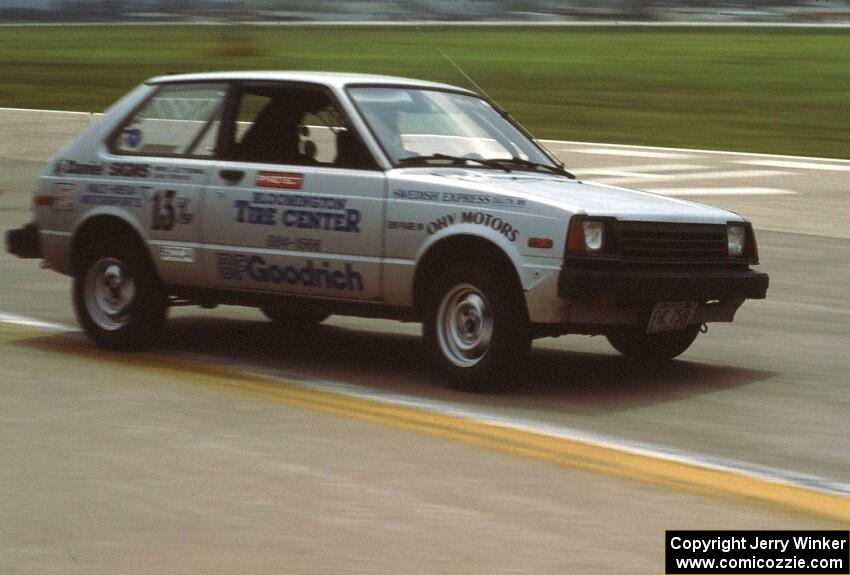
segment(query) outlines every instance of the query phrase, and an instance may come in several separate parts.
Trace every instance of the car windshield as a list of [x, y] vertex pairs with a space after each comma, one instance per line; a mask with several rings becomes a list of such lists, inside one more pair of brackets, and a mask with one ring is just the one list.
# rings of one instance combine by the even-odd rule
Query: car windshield
[[436, 90], [390, 87], [358, 87], [349, 89], [350, 95], [376, 137], [395, 165], [410, 165], [436, 163], [468, 164], [472, 166], [514, 169], [533, 169], [539, 168], [560, 170], [548, 156], [525, 135], [487, 102], [476, 96]]

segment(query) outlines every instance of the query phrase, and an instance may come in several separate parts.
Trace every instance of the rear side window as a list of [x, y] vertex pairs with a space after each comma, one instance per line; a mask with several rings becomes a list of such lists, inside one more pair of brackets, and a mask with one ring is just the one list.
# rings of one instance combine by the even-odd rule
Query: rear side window
[[227, 86], [223, 84], [169, 84], [162, 88], [128, 119], [117, 132], [110, 143], [111, 150], [116, 153], [148, 155], [210, 157], [215, 154]]

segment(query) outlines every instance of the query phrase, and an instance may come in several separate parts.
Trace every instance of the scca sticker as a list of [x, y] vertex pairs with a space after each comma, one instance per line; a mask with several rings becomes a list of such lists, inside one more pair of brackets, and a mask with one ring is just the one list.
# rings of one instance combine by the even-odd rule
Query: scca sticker
[[301, 189], [303, 184], [304, 175], [299, 173], [289, 173], [262, 171], [257, 174], [255, 185], [259, 187], [265, 187], [283, 189]]
[[164, 261], [190, 263], [194, 263], [194, 249], [189, 247], [164, 245], [160, 247], [160, 259]]

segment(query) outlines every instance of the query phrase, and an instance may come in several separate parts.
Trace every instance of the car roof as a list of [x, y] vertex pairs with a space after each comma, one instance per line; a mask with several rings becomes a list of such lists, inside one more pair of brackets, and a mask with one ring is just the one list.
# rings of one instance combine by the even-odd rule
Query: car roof
[[350, 85], [364, 84], [371, 85], [406, 86], [466, 92], [477, 95], [470, 90], [456, 86], [422, 80], [400, 77], [381, 75], [333, 72], [307, 71], [230, 71], [226, 72], [211, 72], [158, 76], [148, 80], [146, 84], [154, 84], [175, 82], [252, 80], [257, 81], [282, 81], [314, 83], [339, 88], [343, 88]]

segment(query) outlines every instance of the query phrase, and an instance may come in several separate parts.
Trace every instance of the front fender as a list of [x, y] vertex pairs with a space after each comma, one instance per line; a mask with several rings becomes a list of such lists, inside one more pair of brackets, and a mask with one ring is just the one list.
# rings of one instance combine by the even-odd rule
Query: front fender
[[420, 247], [416, 255], [415, 261], [417, 265], [421, 262], [425, 255], [433, 246], [442, 241], [457, 236], [475, 237], [486, 240], [499, 248], [509, 259], [525, 287], [523, 279], [523, 258], [516, 244], [500, 233], [478, 225], [470, 224], [460, 224], [439, 231], [429, 236]]

